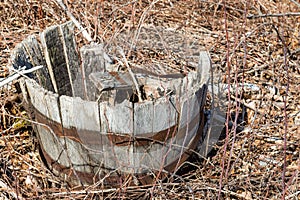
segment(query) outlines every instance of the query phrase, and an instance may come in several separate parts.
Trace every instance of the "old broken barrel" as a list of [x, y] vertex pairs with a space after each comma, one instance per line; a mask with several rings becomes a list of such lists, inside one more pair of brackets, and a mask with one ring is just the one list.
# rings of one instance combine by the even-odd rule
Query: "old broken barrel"
[[[45, 67], [20, 80], [24, 101], [28, 106], [35, 121], [34, 126], [37, 133], [44, 158], [52, 171], [66, 178], [73, 183], [80, 183], [90, 184], [99, 181], [105, 184], [119, 184], [128, 181], [132, 184], [143, 184], [152, 183], [154, 176], [161, 178], [177, 169], [188, 157], [201, 140], [204, 120], [203, 109], [206, 97], [206, 86], [209, 76], [210, 60], [206, 52], [193, 47], [187, 46], [188, 51], [184, 51], [181, 42], [185, 37], [175, 31], [148, 27], [140, 29], [134, 48], [127, 37], [134, 37], [129, 34], [121, 34], [115, 42], [99, 44], [91, 44], [81, 47], [78, 51], [75, 40], [73, 23], [69, 22], [65, 24], [49, 27], [38, 36], [32, 35], [17, 45], [12, 56], [12, 64], [17, 70], [21, 67], [31, 68], [40, 65]], [[166, 63], [167, 57], [158, 62], [140, 62], [148, 55], [149, 61], [156, 60], [152, 53], [160, 51], [159, 55], [171, 53], [177, 55], [176, 59], [182, 59], [184, 64]], [[131, 47], [131, 60], [125, 61], [123, 52], [127, 52]], [[168, 44], [162, 46], [162, 41]]]

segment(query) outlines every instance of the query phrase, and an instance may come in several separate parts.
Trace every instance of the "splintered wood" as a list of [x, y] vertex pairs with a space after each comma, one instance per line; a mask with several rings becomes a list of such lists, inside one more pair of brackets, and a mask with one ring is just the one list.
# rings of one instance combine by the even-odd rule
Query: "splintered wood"
[[[59, 175], [68, 174], [71, 182], [75, 184], [79, 180], [85, 183], [91, 183], [94, 177], [103, 178], [108, 172], [112, 175], [106, 180], [106, 184], [114, 184], [117, 177], [125, 178], [129, 175], [136, 176], [138, 181], [142, 184], [150, 183], [155, 179], [150, 173], [156, 174], [163, 169], [172, 172], [183, 162], [187, 159], [191, 151], [196, 148], [201, 137], [204, 123], [203, 107], [205, 103], [209, 72], [211, 65], [209, 55], [196, 43], [188, 40], [181, 34], [175, 31], [152, 27], [142, 28], [136, 32], [128, 34], [120, 33], [114, 40], [101, 44], [94, 44], [83, 46], [80, 50], [78, 55], [74, 39], [74, 27], [70, 22], [60, 25], [50, 27], [40, 34], [41, 44], [31, 36], [17, 47], [13, 59], [13, 63], [16, 68], [23, 65], [29, 68], [38, 64], [47, 65], [43, 71], [32, 74], [32, 79], [26, 79], [21, 87], [24, 96], [33, 112], [32, 117], [37, 121], [36, 128], [44, 157], [53, 171]], [[167, 174], [161, 173], [162, 178]]]

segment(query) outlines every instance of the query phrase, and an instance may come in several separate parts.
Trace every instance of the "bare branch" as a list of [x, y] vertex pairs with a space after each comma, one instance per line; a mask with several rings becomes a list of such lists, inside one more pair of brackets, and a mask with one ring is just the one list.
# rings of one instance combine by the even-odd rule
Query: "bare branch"
[[289, 16], [287, 17], [292, 16], [300, 16], [300, 12], [290, 12], [288, 13], [278, 13], [270, 14], [254, 15], [248, 15], [247, 18], [250, 19], [262, 18], [271, 17], [278, 17]]
[[89, 33], [86, 30], [74, 16], [67, 8], [63, 2], [61, 1], [63, 0], [56, 0], [56, 1], [59, 5], [66, 13], [73, 22], [75, 25], [80, 31], [84, 37], [84, 38], [88, 40], [89, 43], [93, 42], [93, 40]]
[[300, 7], [300, 3], [294, 0], [289, 0], [294, 3], [299, 7]]
[[118, 48], [118, 49], [124, 60], [125, 64], [132, 79], [136, 89], [138, 96], [139, 100], [143, 100], [142, 99], [141, 93], [139, 88], [138, 83], [130, 67], [126, 58], [123, 50], [119, 47]]

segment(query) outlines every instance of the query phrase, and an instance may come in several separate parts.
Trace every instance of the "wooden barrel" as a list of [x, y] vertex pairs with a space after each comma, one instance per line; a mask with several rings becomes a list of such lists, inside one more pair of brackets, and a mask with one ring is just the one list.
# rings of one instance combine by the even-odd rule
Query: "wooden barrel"
[[[128, 69], [116, 66], [118, 52], [111, 49], [118, 43], [102, 44], [94, 44], [83, 46], [78, 52], [74, 36], [74, 28], [72, 22], [50, 27], [40, 34], [38, 38], [32, 35], [16, 46], [11, 58], [14, 68], [24, 67], [29, 68], [43, 64], [43, 68], [20, 80], [24, 101], [28, 105], [33, 118], [36, 122], [34, 126], [38, 136], [43, 155], [49, 167], [56, 173], [66, 178], [72, 183], [79, 183], [90, 184], [99, 181], [105, 184], [114, 185], [121, 184], [127, 181], [131, 184], [148, 184], [153, 182], [155, 177], [162, 178], [168, 173], [176, 170], [188, 157], [201, 139], [204, 120], [203, 113], [210, 67], [210, 60], [206, 52], [198, 50], [185, 57], [190, 63], [184, 68], [164, 70], [164, 66], [158, 65], [146, 64], [141, 67], [130, 64], [134, 78]], [[179, 47], [176, 51], [181, 55], [184, 54]], [[138, 84], [139, 93], [136, 89], [135, 80]], [[141, 34], [150, 32], [146, 28]], [[165, 32], [166, 37], [165, 42], [170, 38]], [[143, 42], [143, 36], [137, 39]]]

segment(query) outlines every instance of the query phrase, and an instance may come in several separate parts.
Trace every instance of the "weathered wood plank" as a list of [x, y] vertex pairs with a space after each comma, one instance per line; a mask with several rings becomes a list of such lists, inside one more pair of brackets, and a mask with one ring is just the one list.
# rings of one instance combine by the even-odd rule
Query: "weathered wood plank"
[[103, 159], [102, 137], [100, 131], [100, 122], [99, 111], [97, 102], [85, 101], [78, 97], [77, 98], [65, 96], [64, 95], [60, 97], [60, 107], [62, 119], [62, 125], [66, 128], [72, 129], [75, 136], [79, 137], [80, 141], [77, 143], [81, 143], [84, 148], [91, 151], [89, 154], [97, 154], [98, 161]]
[[[96, 164], [97, 163], [92, 162], [91, 158], [90, 157], [90, 153], [87, 148], [80, 143], [75, 141], [68, 138], [60, 138], [60, 140], [65, 142], [66, 144], [66, 151], [68, 155], [68, 159], [67, 161], [69, 165], [72, 165], [73, 169], [77, 171], [90, 173], [93, 172], [93, 169]], [[66, 163], [66, 161], [62, 158], [60, 158], [60, 162], [63, 163], [63, 162]], [[100, 157], [98, 159], [100, 160], [104, 158]]]
[[97, 91], [94, 85], [89, 78], [88, 78], [91, 73], [96, 72], [104, 72], [105, 70], [105, 60], [103, 56], [104, 52], [103, 47], [103, 45], [98, 44], [94, 44], [92, 45], [88, 45], [84, 46], [80, 49], [80, 53], [82, 61], [82, 67], [84, 88], [85, 98], [88, 100], [95, 100], [97, 99], [96, 94]]
[[45, 126], [37, 125], [37, 128], [39, 132], [39, 139], [42, 145], [43, 150], [49, 155], [51, 159], [55, 161], [55, 163], [51, 163], [50, 166], [56, 163], [61, 165], [65, 168], [72, 168], [73, 170], [90, 173], [93, 172], [94, 166], [96, 166], [94, 162], [92, 162], [89, 156], [89, 152], [79, 143], [72, 140], [66, 137], [60, 137], [62, 138], [57, 137], [54, 133]]
[[[13, 67], [18, 70], [19, 69], [23, 67], [24, 67], [27, 69], [29, 69], [33, 67], [32, 61], [30, 60], [30, 56], [29, 56], [23, 43], [24, 42], [17, 44], [12, 54], [11, 59]], [[29, 77], [37, 81], [38, 81], [37, 76], [35, 76], [35, 72], [31, 74], [26, 75]]]
[[143, 173], [151, 171], [158, 171], [162, 169], [165, 163], [162, 161], [164, 161], [164, 157], [167, 153], [169, 144], [165, 142], [165, 147], [163, 144], [153, 143], [153, 144], [145, 146], [141, 146], [135, 147], [134, 154], [134, 159], [135, 173]]
[[69, 128], [76, 127], [77, 130], [100, 131], [100, 122], [99, 111], [97, 102], [87, 101], [80, 99], [82, 98], [76, 97], [71, 97], [63, 95], [64, 96], [60, 96], [60, 107], [62, 119], [62, 123], [64, 127]]
[[[203, 105], [201, 105], [203, 97], [197, 97], [197, 95], [191, 91], [190, 90], [190, 94], [185, 97], [182, 98], [182, 102], [181, 109], [180, 114], [181, 112], [179, 123], [179, 134], [184, 133], [186, 137], [182, 138], [176, 138], [176, 139], [175, 143], [182, 146], [187, 146], [187, 145], [196, 132], [195, 130], [197, 130], [199, 126], [200, 118], [200, 112]], [[198, 92], [201, 93], [202, 89], [200, 88]]]
[[106, 72], [96, 72], [91, 74], [90, 73], [89, 78], [93, 83], [97, 90], [97, 97], [98, 101], [107, 101], [111, 104], [113, 105], [117, 103], [122, 103], [125, 99], [129, 100], [133, 93], [133, 89], [132, 88], [133, 84], [130, 76], [128, 73]]
[[205, 51], [200, 51], [199, 56], [199, 61], [197, 71], [199, 78], [199, 85], [204, 84], [208, 85], [210, 80], [211, 66], [211, 60], [208, 53]]
[[12, 53], [11, 58], [12, 64], [15, 69], [18, 69], [25, 66], [27, 70], [28, 69], [29, 69], [33, 67], [33, 66], [30, 61], [29, 56], [28, 58], [26, 50], [25, 48], [23, 44], [24, 43], [18, 43]]
[[178, 93], [179, 95], [179, 97], [186, 96], [188, 91], [189, 93], [194, 87], [198, 87], [202, 85], [198, 83], [198, 78], [199, 80], [198, 74], [195, 72], [190, 72], [182, 79], [181, 80], [181, 85]]
[[[54, 160], [58, 163], [68, 168], [72, 166], [74, 170], [89, 172], [92, 172], [92, 167], [95, 163], [90, 160], [88, 148], [88, 144], [84, 145], [67, 137], [63, 137], [59, 138], [53, 131], [47, 125], [36, 125], [36, 129], [38, 130], [40, 140], [43, 148], [50, 156]], [[59, 98], [57, 94], [55, 94], [48, 92], [42, 88], [37, 84], [30, 80], [26, 80], [27, 88], [30, 98], [32, 104], [41, 114], [50, 119], [63, 125], [69, 125], [72, 123], [73, 127], [78, 127], [79, 118], [89, 117], [91, 113], [85, 114], [88, 109], [83, 108], [79, 109], [83, 112], [74, 115], [75, 117], [71, 121], [66, 120], [69, 124], [65, 124], [61, 121], [59, 108], [58, 103]], [[89, 127], [96, 127], [96, 122], [94, 123], [89, 119], [90, 125], [86, 125]], [[80, 131], [78, 131], [81, 140], [85, 142], [85, 135], [80, 133]], [[94, 118], [92, 117], [89, 118], [96, 119], [98, 119], [98, 130], [100, 129], [99, 120], [98, 116]], [[63, 114], [62, 114], [62, 118], [63, 122], [65, 122], [67, 117]], [[82, 104], [84, 108], [84, 106], [93, 107], [88, 104]], [[64, 97], [73, 99], [70, 97], [62, 96], [61, 99], [65, 98]], [[67, 104], [62, 99], [63, 105]], [[70, 108], [70, 104], [69, 106], [65, 106], [65, 108]], [[61, 128], [55, 131], [64, 130]], [[61, 113], [65, 113], [63, 109]], [[60, 135], [64, 135], [64, 133], [60, 133]], [[83, 128], [87, 128], [84, 125]], [[97, 116], [98, 112], [95, 113]], [[75, 98], [81, 100], [80, 98]]]
[[133, 134], [133, 112], [132, 103], [127, 100], [126, 100], [119, 104], [113, 105], [109, 105], [108, 102], [102, 102], [99, 104], [100, 108], [100, 114], [101, 132], [104, 133], [128, 134], [131, 135]]
[[46, 117], [56, 122], [61, 123], [60, 112], [58, 104], [58, 95], [49, 91], [46, 90], [37, 84], [35, 81], [26, 79], [28, 80], [25, 80], [31, 103], [38, 111]]
[[116, 72], [94, 72], [96, 73], [92, 73], [89, 75], [89, 79], [92, 81], [99, 91], [111, 89], [116, 89], [129, 88], [133, 86], [132, 78], [130, 77], [129, 73], [125, 72], [126, 73]]
[[[107, 169], [116, 169], [120, 166], [119, 165], [117, 162], [118, 158], [117, 160], [116, 154], [114, 148], [115, 150], [115, 145], [110, 141], [107, 135], [108, 134], [103, 132], [101, 133], [103, 138], [102, 139], [103, 144], [102, 148], [103, 148], [104, 159], [102, 165]], [[122, 156], [124, 155], [123, 153]]]
[[[60, 113], [58, 103], [58, 94], [52, 93], [53, 92], [48, 92], [40, 86], [35, 82], [31, 80], [25, 80], [31, 103], [36, 110], [45, 117], [61, 124]], [[66, 167], [70, 167], [71, 165], [70, 156], [66, 153], [68, 153], [65, 148], [66, 146], [66, 139], [58, 138], [51, 128], [46, 125], [40, 124], [36, 124], [35, 126], [38, 132], [38, 136], [41, 143], [42, 148], [49, 154], [51, 158]], [[36, 120], [39, 122], [39, 119]]]
[[[148, 170], [159, 170], [170, 160], [169, 157], [172, 157], [172, 159], [177, 159], [177, 157], [173, 157], [174, 155], [174, 147], [171, 146], [174, 141], [177, 133], [176, 125], [178, 120], [178, 114], [176, 110], [176, 103], [174, 98], [170, 97], [168, 98], [161, 98], [155, 102], [151, 102], [139, 104], [135, 104], [134, 120], [135, 130], [135, 136], [139, 138], [139, 135], [148, 134], [148, 137], [155, 134], [153, 143], [145, 146], [135, 146], [135, 156], [134, 163], [135, 161], [136, 170], [141, 171], [145, 171], [149, 166]], [[160, 142], [156, 141], [156, 139], [163, 140]], [[161, 136], [156, 135], [160, 131]]]
[[106, 168], [120, 170], [125, 173], [134, 173], [134, 167], [135, 169], [134, 161], [135, 155], [134, 151], [134, 147], [132, 145], [126, 146], [116, 146], [112, 145], [110, 141], [106, 141], [108, 142], [104, 145], [104, 164]]
[[153, 111], [153, 132], [158, 132], [162, 130], [166, 130], [173, 126], [175, 126], [177, 122], [178, 115], [177, 111], [175, 107], [176, 103], [174, 98], [170, 96], [171, 97], [161, 98], [156, 101], [155, 100]]
[[77, 51], [77, 47], [75, 42], [74, 33], [74, 25], [72, 22], [68, 22], [61, 25], [60, 28], [61, 35], [63, 36], [64, 47], [64, 51], [69, 77], [71, 84], [72, 92], [74, 97], [79, 97], [84, 98], [83, 85], [82, 74], [80, 68], [80, 63], [79, 56]]
[[139, 103], [135, 103], [134, 106], [134, 135], [137, 136], [141, 134], [153, 134], [154, 121], [154, 103], [151, 101], [145, 101], [147, 102]]
[[63, 40], [62, 35], [61, 35], [59, 30], [59, 26], [53, 26], [48, 28], [40, 35], [42, 45], [44, 50], [44, 54], [47, 64], [49, 71], [50, 76], [54, 87], [55, 92], [59, 94], [60, 95], [65, 95], [72, 96], [72, 90], [71, 83], [69, 77], [69, 73], [67, 68], [66, 57], [65, 59], [64, 49], [65, 49]]
[[54, 92], [54, 90], [49, 74], [46, 62], [43, 56], [42, 51], [40, 45], [37, 40], [35, 36], [31, 35], [25, 40], [23, 42], [25, 48], [28, 53], [30, 60], [33, 65], [34, 66], [43, 65], [44, 67], [34, 72], [40, 85], [44, 87], [46, 89], [50, 91]]
[[84, 69], [87, 74], [85, 75], [88, 75], [93, 72], [102, 72], [106, 71], [105, 64], [105, 60], [103, 56], [104, 52], [103, 45], [101, 44], [93, 44], [91, 45], [86, 45], [81, 48], [80, 51]]
[[26, 87], [25, 79], [23, 78], [22, 77], [19, 81], [21, 92], [22, 90], [22, 94], [24, 103], [25, 109], [28, 109], [28, 105], [30, 105], [29, 102], [30, 102], [29, 99], [30, 98], [27, 90]]
[[36, 128], [38, 132], [38, 138], [41, 144], [40, 144], [43, 150], [47, 152], [47, 153], [52, 159], [53, 160], [65, 166], [65, 167], [69, 167], [71, 166], [70, 162], [68, 158], [67, 152], [65, 148], [65, 141], [61, 141], [61, 139], [57, 138], [57, 137], [53, 132], [52, 130], [44, 126], [40, 125], [36, 125]]
[[[113, 132], [102, 132], [102, 139], [104, 159], [103, 162], [105, 168], [110, 169], [115, 169], [130, 173], [134, 172], [133, 171], [132, 169], [134, 165], [134, 159], [135, 155], [133, 145], [130, 145], [130, 142], [125, 141], [127, 145], [123, 146], [119, 146], [114, 143], [111, 139], [109, 134], [118, 135], [120, 135]], [[123, 131], [129, 128], [128, 125], [125, 124], [123, 129], [119, 129], [122, 127], [110, 127], [114, 130], [119, 130]], [[126, 121], [126, 118], [122, 118], [123, 121]], [[127, 118], [128, 121], [130, 121], [130, 118]], [[108, 125], [110, 124], [104, 124], [106, 125], [104, 126]]]
[[122, 146], [117, 146], [111, 139], [111, 133], [115, 136], [124, 134], [129, 136], [132, 135], [133, 131], [132, 108], [132, 104], [126, 100], [124, 102], [115, 106], [109, 105], [108, 102], [99, 103], [100, 109], [101, 133], [103, 134], [103, 145], [104, 159], [104, 163], [106, 167], [114, 169], [127, 167], [123, 164], [127, 162], [133, 164], [133, 157], [132, 159], [133, 152], [132, 145], [129, 145], [128, 141], [124, 142], [128, 145]]
[[[203, 108], [206, 97], [206, 93], [202, 92], [206, 89], [200, 88], [194, 92], [188, 91], [186, 96], [182, 97], [180, 105], [181, 105], [180, 112], [179, 124], [178, 131], [175, 137], [168, 141], [171, 149], [165, 157], [166, 164], [171, 163], [180, 158], [181, 156], [187, 149], [186, 147], [190, 146], [190, 143], [193, 142], [196, 136], [199, 125], [202, 119], [200, 113]], [[204, 98], [204, 103], [203, 101]]]
[[45, 66], [42, 69], [35, 71], [32, 73], [26, 75], [35, 80], [41, 85], [45, 88], [50, 91], [54, 91], [49, 75], [47, 67], [41, 51], [40, 46], [35, 36], [32, 35], [17, 45], [14, 50], [11, 57], [13, 67], [16, 69], [19, 69], [19, 67], [24, 67], [25, 65], [26, 69], [28, 69], [33, 68], [31, 67], [41, 65]]

